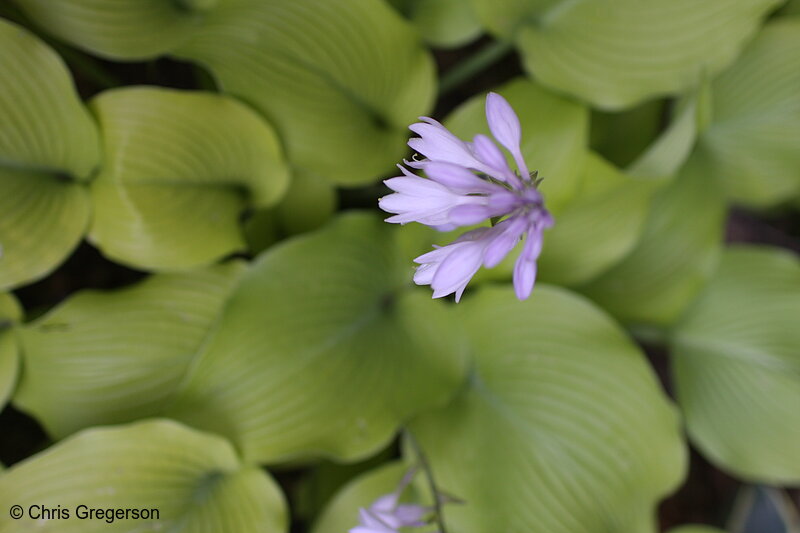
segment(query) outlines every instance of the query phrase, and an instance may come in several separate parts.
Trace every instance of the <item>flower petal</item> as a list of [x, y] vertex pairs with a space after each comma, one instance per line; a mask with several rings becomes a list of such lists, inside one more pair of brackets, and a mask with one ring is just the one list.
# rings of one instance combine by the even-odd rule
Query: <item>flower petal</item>
[[437, 162], [431, 161], [424, 166], [424, 170], [430, 179], [444, 186], [453, 191], [464, 194], [477, 193], [490, 193], [504, 189], [500, 186], [489, 182], [480, 178], [465, 167], [445, 162]]
[[489, 92], [486, 98], [486, 118], [491, 132], [498, 142], [512, 154], [523, 178], [528, 177], [529, 173], [527, 166], [522, 156], [520, 147], [521, 141], [521, 127], [518, 117], [506, 99], [494, 92]]
[[451, 222], [459, 226], [464, 226], [477, 224], [486, 220], [492, 216], [492, 212], [487, 206], [478, 204], [464, 204], [455, 207], [449, 211], [448, 217]]
[[[420, 137], [410, 139], [407, 144], [417, 152], [432, 161], [439, 161], [452, 163], [471, 168], [478, 162], [470, 151], [467, 143], [458, 138], [437, 121], [426, 117], [420, 117], [423, 122], [413, 124], [408, 128]], [[411, 166], [419, 168], [416, 164]]]
[[461, 246], [454, 248], [440, 264], [433, 278], [431, 286], [434, 290], [433, 298], [443, 297], [450, 294], [465, 286], [481, 266], [485, 245], [482, 240], [466, 242]]
[[489, 268], [496, 267], [516, 245], [528, 226], [527, 221], [522, 217], [516, 216], [499, 223], [494, 229], [498, 231], [493, 237], [487, 246], [484, 258], [484, 267]]
[[497, 179], [508, 183], [515, 188], [519, 189], [523, 186], [519, 179], [510, 168], [504, 155], [500, 149], [485, 135], [480, 134], [475, 136], [472, 145], [475, 156], [484, 163], [496, 171], [489, 175]]
[[528, 234], [526, 241], [514, 267], [513, 280], [516, 295], [519, 300], [524, 300], [528, 298], [532, 292], [535, 282], [537, 271], [537, 259], [541, 252], [543, 241], [542, 228], [535, 226]]

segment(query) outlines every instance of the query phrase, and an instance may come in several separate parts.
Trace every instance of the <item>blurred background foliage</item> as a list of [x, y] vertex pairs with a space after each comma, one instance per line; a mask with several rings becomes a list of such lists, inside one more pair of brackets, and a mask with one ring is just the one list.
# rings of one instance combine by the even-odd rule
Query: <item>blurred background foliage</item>
[[[800, 262], [800, 3], [794, 0], [164, 0], [17, 0], [0, 3], [0, 400], [0, 508], [21, 504], [160, 507], [162, 522], [137, 526], [184, 532], [341, 532], [356, 524], [357, 508], [392, 490], [416, 457], [404, 427], [420, 442], [442, 487], [466, 502], [444, 510], [452, 533], [715, 533], [799, 533], [800, 524]], [[487, 89], [504, 94], [521, 117], [524, 156], [545, 179], [541, 188], [558, 223], [546, 233], [537, 287], [530, 301], [518, 303], [509, 287], [510, 262], [480, 273], [458, 307], [412, 285], [411, 258], [453, 235], [384, 224], [375, 204], [395, 164], [409, 155], [406, 128], [421, 115], [434, 116], [463, 138], [486, 132], [482, 106]], [[61, 521], [53, 531], [131, 531], [131, 525]], [[31, 523], [3, 520], [0, 532], [30, 531]], [[415, 497], [431, 498], [421, 485]]]

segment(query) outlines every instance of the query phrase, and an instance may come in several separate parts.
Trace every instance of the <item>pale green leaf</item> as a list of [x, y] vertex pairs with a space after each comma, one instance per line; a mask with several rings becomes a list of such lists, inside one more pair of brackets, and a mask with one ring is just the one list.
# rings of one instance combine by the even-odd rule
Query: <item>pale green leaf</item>
[[651, 143], [657, 139], [662, 128], [664, 112], [667, 105], [663, 99], [653, 99], [635, 107], [619, 111], [610, 112], [598, 110], [593, 110], [591, 114], [591, 127], [590, 144], [591, 148], [615, 165], [622, 168], [627, 166], [648, 147]]
[[786, 4], [781, 12], [783, 15], [794, 16], [800, 15], [800, 0], [788, 0], [787, 4]]
[[55, 3], [48, 0], [14, 0], [28, 16], [57, 37], [75, 44], [88, 51], [112, 60], [143, 60], [167, 53], [206, 27], [216, 6], [230, 2], [224, 0], [115, 0], [112, 4], [106, 0], [61, 0]]
[[249, 102], [265, 114], [280, 132], [293, 165], [325, 177], [338, 184], [355, 185], [370, 181], [387, 172], [406, 152], [407, 126], [430, 109], [436, 90], [433, 60], [422, 46], [414, 29], [381, 0], [293, 0], [248, 0], [226, 20], [210, 28], [176, 51], [179, 55], [201, 62], [213, 72], [223, 90]]
[[729, 194], [734, 201], [750, 207], [764, 208], [788, 201], [800, 194], [800, 88], [800, 18], [787, 18], [771, 23], [757, 37], [734, 66], [714, 81], [712, 87], [712, 109], [711, 124], [703, 133], [698, 144], [712, 163], [710, 170], [723, 179]]
[[[38, 24], [70, 43], [106, 57], [145, 59], [167, 54], [199, 63], [208, 68], [222, 90], [255, 106], [277, 129], [293, 166], [327, 178], [338, 184], [355, 185], [371, 181], [390, 170], [406, 153], [407, 126], [431, 108], [435, 94], [435, 74], [433, 61], [413, 27], [382, 0], [273, 0], [203, 1], [127, 0], [111, 3], [104, 0], [62, 0], [54, 4], [44, 0], [20, 0], [20, 4]], [[177, 7], [188, 2], [188, 10]]]
[[678, 325], [673, 337], [674, 367], [678, 397], [686, 417], [689, 434], [701, 450], [714, 462], [738, 477], [773, 484], [797, 484], [800, 479], [800, 375], [800, 260], [790, 252], [776, 249], [737, 246], [725, 252], [718, 273]]
[[332, 218], [338, 206], [338, 196], [335, 187], [326, 179], [298, 169], [293, 175], [289, 188], [280, 203], [274, 208], [258, 210], [248, 217], [244, 225], [245, 237], [251, 254], [258, 254], [276, 242], [285, 237], [318, 229]]
[[651, 198], [658, 184], [654, 181], [627, 176], [597, 155], [591, 154], [586, 163], [580, 190], [556, 219], [555, 225], [546, 231], [542, 254], [538, 263], [539, 279], [546, 282], [563, 285], [573, 285], [588, 281], [622, 259], [637, 243], [644, 229]]
[[672, 529], [667, 533], [724, 533], [724, 531], [713, 527], [702, 525], [687, 525]]
[[643, 354], [610, 318], [588, 302], [564, 290], [539, 285], [527, 302], [517, 302], [510, 288], [485, 288], [461, 302], [458, 309], [473, 357], [473, 369], [467, 384], [446, 408], [423, 414], [409, 425], [430, 460], [438, 485], [446, 492], [464, 500], [466, 504], [444, 506], [448, 526], [461, 533], [576, 533], [605, 533], [611, 531], [654, 532], [654, 506], [658, 500], [676, 487], [684, 475], [686, 455], [676, 411], [665, 397]]
[[89, 221], [89, 204], [85, 189], [79, 182], [89, 179], [99, 161], [99, 145], [94, 123], [79, 99], [67, 69], [55, 52], [26, 30], [0, 19], [0, 70], [8, 82], [0, 84], [0, 214], [0, 289], [14, 287], [41, 278], [56, 268], [81, 240]]
[[629, 324], [667, 326], [676, 320], [715, 271], [723, 234], [726, 208], [719, 186], [709, 175], [700, 158], [695, 157], [690, 159], [674, 181], [656, 195], [643, 234], [632, 251], [619, 262], [595, 279], [578, 289], [583, 292], [620, 320]]
[[288, 190], [279, 204], [274, 208], [256, 211], [245, 222], [245, 236], [251, 253], [257, 254], [284, 237], [306, 232], [319, 228], [332, 218], [338, 206], [338, 197], [336, 189], [328, 180], [299, 169], [294, 173]]
[[[231, 445], [222, 438], [197, 432], [171, 421], [155, 420], [127, 426], [87, 430], [34, 456], [6, 471], [0, 477], [0, 503], [5, 513], [13, 505], [21, 505], [27, 514], [19, 520], [4, 519], [2, 533], [49, 531], [61, 533], [128, 533], [132, 532], [209, 533], [281, 533], [287, 530], [286, 504], [278, 486], [263, 470], [253, 466], [244, 466]], [[156, 509], [158, 518], [115, 520], [110, 523], [103, 519], [80, 519], [78, 508], [82, 505], [97, 509]], [[31, 505], [69, 511], [69, 518], [58, 520], [43, 520], [29, 517]]]
[[334, 214], [338, 206], [338, 199], [336, 189], [323, 177], [300, 171], [295, 174], [286, 195], [276, 208], [276, 213], [286, 234], [292, 235], [313, 230], [323, 226]]
[[408, 291], [412, 273], [409, 259], [400, 256], [393, 228], [371, 215], [350, 213], [319, 231], [294, 238], [268, 250], [254, 265], [228, 302], [225, 314], [167, 414], [196, 427], [229, 436], [249, 461], [274, 462], [324, 455], [341, 460], [355, 460], [370, 455], [387, 444], [399, 426], [411, 415], [447, 401], [464, 376], [462, 350], [447, 307], [424, 291]]
[[729, 65], [758, 28], [764, 16], [780, 4], [782, 0], [645, 0], [472, 0], [483, 22], [504, 38], [516, 40], [526, 69], [545, 85], [572, 94], [601, 108], [616, 109], [627, 107], [654, 96], [679, 93], [696, 84], [702, 74], [713, 75]]
[[104, 254], [118, 262], [145, 269], [167, 269], [188, 268], [209, 263], [232, 252], [246, 248], [238, 219], [246, 206], [265, 207], [276, 204], [288, 187], [288, 173], [274, 131], [252, 111], [230, 98], [209, 93], [153, 88], [127, 88], [104, 92], [92, 102], [102, 127], [105, 149], [103, 170], [91, 186], [95, 212], [89, 238]]
[[[522, 128], [522, 152], [531, 171], [538, 170], [539, 176], [544, 178], [541, 188], [550, 211], [557, 215], [578, 189], [588, 141], [589, 112], [584, 106], [554, 94], [529, 80], [517, 79], [495, 90], [508, 100], [519, 117]], [[446, 124], [457, 136], [470, 141], [478, 133], [489, 134], [485, 113], [485, 96], [481, 95], [470, 100], [447, 117]]]
[[701, 128], [703, 119], [708, 107], [706, 100], [709, 93], [709, 87], [707, 83], [702, 83], [696, 90], [682, 100], [674, 111], [672, 119], [669, 125], [626, 169], [626, 173], [645, 178], [673, 178], [689, 158], [695, 145], [698, 132]]
[[0, 293], [0, 412], [15, 389], [19, 371], [19, 364], [18, 343], [14, 326], [22, 318], [22, 310], [14, 297], [7, 293]]
[[[310, 533], [343, 533], [357, 525], [359, 520], [358, 515], [359, 508], [367, 508], [380, 497], [395, 491], [405, 475], [409, 470], [408, 466], [400, 462], [394, 462], [382, 466], [359, 476], [344, 486], [327, 505], [313, 527]], [[415, 498], [418, 494], [411, 485], [404, 493], [402, 501], [412, 503], [423, 503]]]
[[25, 370], [14, 399], [17, 406], [35, 416], [51, 435], [60, 438], [88, 426], [125, 422], [160, 414], [166, 401], [184, 377], [188, 368], [220, 314], [222, 306], [244, 269], [243, 264], [236, 262], [186, 274], [160, 274], [129, 288], [108, 292], [83, 291], [77, 294], [49, 313], [21, 330]]
[[482, 30], [481, 25], [469, 1], [465, 0], [390, 0], [393, 5], [416, 26], [424, 40], [434, 46], [448, 48], [462, 46], [477, 38]]

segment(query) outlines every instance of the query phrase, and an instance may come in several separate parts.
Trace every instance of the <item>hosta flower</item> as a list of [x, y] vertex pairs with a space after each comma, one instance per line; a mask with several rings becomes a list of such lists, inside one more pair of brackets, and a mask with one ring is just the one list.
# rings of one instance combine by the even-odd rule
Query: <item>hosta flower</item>
[[492, 220], [496, 223], [491, 227], [483, 227], [466, 232], [452, 243], [417, 257], [414, 261], [419, 264], [413, 280], [420, 285], [431, 285], [434, 299], [454, 293], [458, 302], [468, 283], [481, 266], [492, 269], [521, 241], [525, 241], [514, 268], [513, 281], [517, 297], [522, 300], [530, 295], [536, 279], [536, 262], [541, 251], [544, 230], [553, 225], [553, 218], [545, 208], [542, 196], [537, 188], [536, 173], [531, 175], [521, 153], [521, 130], [518, 118], [506, 100], [496, 93], [488, 93], [486, 103], [487, 122], [494, 138], [513, 158], [517, 171], [512, 170], [502, 150], [486, 135], [476, 135], [472, 142], [462, 141], [435, 120], [425, 117], [409, 128], [420, 136], [412, 139], [407, 144], [426, 159], [405, 162], [409, 167], [423, 171], [427, 177], [422, 177], [400, 166], [403, 175], [386, 180], [386, 185], [395, 192], [380, 199], [379, 204], [382, 209], [395, 215], [385, 220], [394, 223], [418, 222], [444, 231]]
[[430, 508], [415, 504], [400, 504], [399, 500], [402, 493], [414, 477], [415, 470], [411, 470], [403, 479], [395, 491], [379, 498], [368, 508], [359, 510], [359, 525], [350, 529], [348, 533], [397, 533], [400, 527], [419, 527], [428, 524], [422, 518], [431, 512]]

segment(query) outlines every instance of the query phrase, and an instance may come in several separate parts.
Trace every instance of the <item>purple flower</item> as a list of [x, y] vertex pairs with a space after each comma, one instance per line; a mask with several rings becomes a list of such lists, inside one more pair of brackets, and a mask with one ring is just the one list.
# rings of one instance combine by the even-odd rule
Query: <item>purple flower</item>
[[359, 525], [350, 529], [348, 533], [397, 533], [398, 529], [404, 527], [419, 527], [428, 524], [421, 519], [431, 512], [430, 508], [414, 504], [399, 504], [399, 500], [402, 493], [414, 477], [416, 470], [411, 470], [405, 476], [395, 491], [379, 498], [367, 509], [361, 508], [359, 512]]
[[462, 141], [435, 120], [425, 117], [409, 128], [420, 136], [409, 140], [409, 146], [426, 158], [419, 161], [405, 161], [409, 167], [424, 171], [427, 178], [415, 174], [401, 166], [402, 175], [384, 181], [395, 192], [380, 199], [379, 207], [395, 215], [385, 220], [394, 223], [418, 222], [442, 230], [477, 224], [488, 220], [499, 221], [491, 227], [483, 227], [466, 232], [452, 243], [417, 257], [414, 261], [419, 264], [413, 280], [420, 285], [431, 285], [434, 299], [455, 293], [455, 300], [459, 301], [468, 283], [481, 266], [492, 269], [523, 239], [524, 244], [514, 267], [513, 279], [516, 295], [521, 300], [528, 298], [534, 286], [536, 275], [536, 263], [542, 247], [544, 230], [554, 223], [537, 188], [538, 181], [530, 175], [520, 149], [521, 130], [518, 118], [508, 102], [497, 93], [488, 93], [486, 101], [486, 116], [490, 130], [496, 141], [510, 153], [517, 167], [517, 173], [511, 169], [502, 150], [486, 135], [476, 135], [472, 142]]

